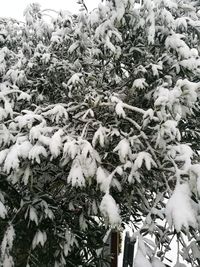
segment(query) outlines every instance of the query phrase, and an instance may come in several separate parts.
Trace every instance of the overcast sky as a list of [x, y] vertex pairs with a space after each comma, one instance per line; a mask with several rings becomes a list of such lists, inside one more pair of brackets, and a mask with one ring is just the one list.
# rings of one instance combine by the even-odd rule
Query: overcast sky
[[[71, 12], [77, 12], [79, 9], [80, 5], [77, 4], [77, 0], [3, 0], [1, 4], [0, 11], [0, 17], [11, 17], [15, 18], [19, 20], [23, 20], [23, 12], [27, 5], [31, 3], [36, 2], [40, 4], [42, 8], [43, 9], [48, 8], [56, 10], [65, 9], [63, 10], [68, 10]], [[100, 1], [101, 0], [85, 0], [85, 2], [89, 10], [91, 10], [97, 6]]]

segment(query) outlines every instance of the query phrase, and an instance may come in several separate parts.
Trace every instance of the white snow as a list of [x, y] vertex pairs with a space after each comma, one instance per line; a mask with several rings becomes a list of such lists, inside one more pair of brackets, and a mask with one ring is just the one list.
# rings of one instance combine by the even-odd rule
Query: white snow
[[3, 149], [5, 150], [1, 150], [0, 153], [0, 165], [2, 165], [9, 151], [9, 149]]
[[183, 164], [182, 168], [181, 169], [187, 172], [191, 166], [191, 160], [193, 157], [194, 153], [189, 145], [185, 144], [181, 144], [177, 145], [168, 146], [169, 148], [167, 154], [174, 159], [175, 159], [176, 162], [182, 162]]
[[31, 100], [31, 96], [27, 93], [23, 92], [21, 92], [17, 99], [18, 101], [23, 100], [31, 101], [29, 100]]
[[71, 78], [68, 80], [67, 85], [67, 86], [72, 85], [74, 85], [81, 82], [82, 73], [77, 73], [73, 74]]
[[29, 178], [31, 175], [31, 171], [30, 166], [27, 166], [24, 171], [22, 178], [22, 180], [26, 186], [28, 184]]
[[134, 80], [133, 85], [132, 83], [132, 88], [136, 88], [140, 90], [141, 90], [145, 89], [148, 85], [145, 80], [145, 78], [142, 78]]
[[175, 25], [177, 29], [180, 28], [181, 29], [182, 28], [187, 31], [187, 23], [186, 18], [182, 17], [181, 18], [177, 18], [175, 21]]
[[141, 250], [142, 249], [138, 249], [134, 260], [134, 267], [152, 267], [151, 263], [150, 262], [145, 256]]
[[7, 214], [7, 211], [3, 203], [0, 201], [0, 216], [2, 219], [6, 219], [5, 218]]
[[51, 159], [54, 158], [58, 157], [60, 155], [63, 144], [62, 146], [62, 137], [61, 137], [64, 133], [62, 129], [61, 129], [57, 131], [56, 131], [51, 138], [49, 143], [49, 147], [51, 154], [52, 154]]
[[166, 207], [166, 217], [168, 222], [171, 227], [173, 224], [177, 232], [181, 232], [180, 231], [183, 226], [188, 230], [189, 226], [196, 227], [196, 219], [194, 210], [192, 207], [190, 198], [191, 194], [189, 187], [187, 183], [181, 184], [178, 183], [176, 186], [174, 191], [172, 195], [168, 201]]
[[114, 149], [113, 151], [116, 152], [118, 152], [118, 155], [121, 162], [124, 163], [129, 159], [127, 158], [131, 158], [131, 154], [132, 156], [130, 145], [128, 139], [122, 139]]
[[34, 207], [30, 207], [29, 212], [29, 216], [30, 220], [35, 222], [36, 225], [38, 225], [38, 218], [36, 210]]
[[26, 126], [29, 128], [31, 128], [33, 124], [34, 120], [41, 121], [43, 120], [42, 116], [32, 113], [34, 112], [28, 111], [28, 113], [24, 115], [20, 115], [15, 118], [14, 120], [18, 125], [20, 129], [21, 129]]
[[45, 246], [44, 245], [47, 239], [47, 235], [46, 232], [38, 230], [35, 235], [32, 242], [32, 248], [35, 249], [35, 248], [39, 243], [41, 246]]
[[[12, 139], [12, 134], [11, 136], [10, 132], [5, 125], [0, 125], [0, 146], [4, 145], [8, 145]], [[1, 109], [0, 111], [1, 113]]]
[[113, 226], [116, 226], [120, 224], [121, 220], [119, 213], [119, 209], [113, 197], [108, 193], [106, 193], [103, 198], [100, 205], [100, 209], [104, 217], [108, 219], [109, 223]]
[[[200, 164], [194, 164], [190, 166], [189, 173], [191, 182], [197, 183], [196, 184], [196, 188], [199, 195], [200, 197]], [[193, 177], [196, 180], [194, 181], [193, 182]]]
[[123, 108], [123, 102], [118, 102], [115, 108], [116, 113], [121, 119], [121, 117], [124, 118], [126, 117], [126, 114]]
[[93, 137], [92, 144], [94, 147], [99, 143], [101, 147], [104, 147], [105, 145], [105, 141], [107, 136], [107, 132], [110, 131], [104, 127], [100, 126], [96, 132], [95, 132]]
[[29, 141], [24, 141], [19, 145], [18, 150], [18, 156], [24, 159], [28, 158], [29, 153], [33, 146], [32, 145]]
[[79, 155], [79, 159], [80, 163], [83, 173], [86, 178], [90, 178], [94, 177], [95, 174], [97, 169], [97, 166], [95, 158], [91, 155], [89, 156], [85, 156], [84, 154], [80, 154], [82, 155]]
[[9, 173], [11, 169], [16, 169], [14, 170], [18, 169], [19, 165], [20, 162], [18, 156], [19, 146], [20, 145], [16, 144], [12, 146], [7, 155], [4, 163], [4, 171], [7, 173]]
[[69, 157], [70, 159], [74, 159], [77, 154], [78, 154], [80, 150], [78, 144], [75, 139], [73, 139], [69, 137], [68, 136], [67, 140], [64, 145], [63, 152], [63, 157], [66, 158], [64, 157]]
[[97, 182], [100, 186], [100, 190], [103, 192], [109, 192], [111, 180], [112, 180], [112, 175], [107, 172], [109, 171], [107, 171], [101, 167], [99, 166], [97, 170], [96, 175]]
[[65, 254], [66, 258], [71, 250], [71, 247], [77, 246], [78, 248], [78, 243], [75, 236], [72, 232], [67, 229], [66, 228], [65, 237], [66, 243], [64, 245], [64, 256]]
[[51, 109], [49, 109], [49, 110], [42, 113], [43, 116], [52, 117], [50, 118], [58, 124], [59, 123], [61, 118], [63, 118], [65, 121], [68, 120], [68, 114], [66, 110], [62, 105], [57, 104]]
[[79, 161], [78, 158], [75, 158], [72, 164], [72, 166], [67, 179], [67, 182], [72, 184], [72, 186], [77, 187], [84, 187], [85, 185], [85, 180], [81, 166]]
[[146, 170], [150, 170], [151, 169], [151, 165], [152, 166], [156, 167], [157, 166], [155, 162], [152, 158], [151, 154], [147, 153], [149, 152], [142, 151], [144, 152], [139, 152], [134, 163], [135, 168], [136, 170], [140, 168], [141, 168], [141, 167], [144, 162], [146, 168], [148, 169]]
[[13, 243], [15, 236], [15, 232], [12, 224], [10, 224], [5, 232], [1, 245], [1, 255], [4, 256], [6, 252], [7, 249], [10, 250], [12, 249]]
[[178, 124], [177, 121], [173, 120], [169, 120], [165, 121], [161, 126], [160, 133], [160, 135], [163, 137], [167, 136], [172, 140], [178, 139], [176, 140], [180, 141], [181, 137], [180, 133], [177, 127]]
[[32, 162], [36, 161], [39, 165], [41, 161], [40, 157], [42, 157], [40, 156], [47, 157], [48, 155], [48, 154], [46, 150], [42, 145], [37, 144], [33, 146], [29, 152], [29, 159], [33, 161]]
[[190, 57], [191, 55], [191, 51], [188, 45], [182, 40], [184, 37], [184, 35], [173, 32], [171, 32], [171, 36], [170, 34], [166, 39], [165, 44], [166, 48], [171, 48], [175, 50], [179, 55], [180, 59], [186, 59]]
[[159, 259], [154, 257], [152, 261], [152, 267], [165, 267], [166, 265], [159, 260]]

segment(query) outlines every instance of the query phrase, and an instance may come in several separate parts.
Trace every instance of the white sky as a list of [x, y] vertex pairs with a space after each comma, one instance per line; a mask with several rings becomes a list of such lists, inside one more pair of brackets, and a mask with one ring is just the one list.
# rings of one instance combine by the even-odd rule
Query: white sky
[[[43, 9], [50, 8], [58, 11], [62, 9], [67, 10], [73, 13], [78, 11], [80, 6], [80, 5], [77, 4], [77, 0], [3, 0], [1, 1], [0, 12], [0, 17], [10, 17], [15, 18], [19, 20], [23, 20], [23, 12], [27, 5], [31, 3], [36, 2], [40, 4], [42, 8]], [[89, 10], [91, 10], [98, 6], [99, 1], [101, 0], [85, 0], [86, 6], [87, 6]]]

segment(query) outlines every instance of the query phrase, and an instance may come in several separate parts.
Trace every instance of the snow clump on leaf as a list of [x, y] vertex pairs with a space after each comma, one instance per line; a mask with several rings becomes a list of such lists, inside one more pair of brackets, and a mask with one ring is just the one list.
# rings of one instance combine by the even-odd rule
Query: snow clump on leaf
[[177, 232], [180, 232], [183, 226], [187, 229], [191, 226], [195, 228], [196, 226], [196, 218], [194, 210], [192, 207], [191, 201], [190, 196], [191, 198], [191, 193], [189, 187], [190, 186], [186, 183], [182, 184], [177, 184], [175, 189], [172, 195], [168, 201], [166, 207], [166, 217], [168, 222], [171, 227], [173, 224]]
[[100, 209], [104, 217], [108, 219], [109, 223], [113, 226], [116, 226], [120, 224], [121, 220], [119, 213], [119, 209], [115, 201], [112, 196], [108, 193], [106, 193], [103, 198], [100, 205]]

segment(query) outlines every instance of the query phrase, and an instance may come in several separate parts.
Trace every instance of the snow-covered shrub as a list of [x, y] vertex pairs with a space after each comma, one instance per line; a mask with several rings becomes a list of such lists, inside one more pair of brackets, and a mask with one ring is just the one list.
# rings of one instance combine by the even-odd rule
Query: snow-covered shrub
[[[9, 19], [0, 19], [0, 237], [1, 247], [0, 266], [97, 266], [105, 259], [96, 252], [104, 246], [103, 239], [110, 227], [123, 229], [124, 223], [131, 222], [138, 238], [138, 250], [136, 254], [135, 266], [162, 266], [167, 260], [166, 252], [170, 249], [171, 237], [176, 236], [179, 244], [177, 253], [194, 266], [200, 265], [200, 254], [197, 253], [200, 236], [200, 195], [199, 134], [200, 60], [199, 1], [155, 0], [143, 0], [140, 5], [135, 0], [106, 0], [90, 13], [85, 8], [77, 15], [73, 15], [68, 12], [58, 12], [51, 22], [45, 20], [45, 14], [36, 3], [29, 5], [25, 11], [25, 24]], [[144, 237], [149, 234], [153, 237], [149, 242]], [[182, 266], [178, 259], [176, 266]]]

